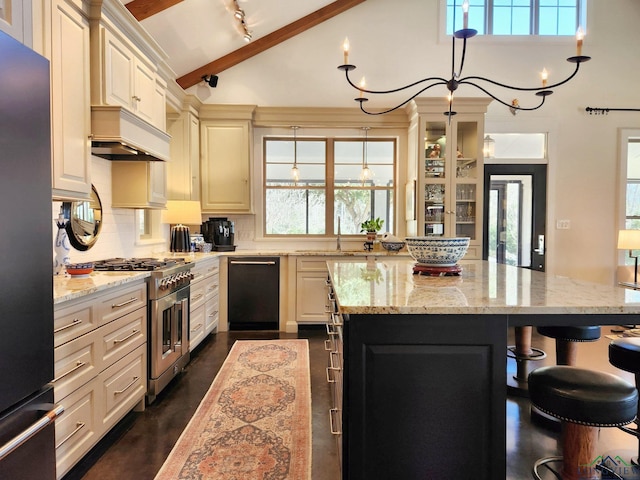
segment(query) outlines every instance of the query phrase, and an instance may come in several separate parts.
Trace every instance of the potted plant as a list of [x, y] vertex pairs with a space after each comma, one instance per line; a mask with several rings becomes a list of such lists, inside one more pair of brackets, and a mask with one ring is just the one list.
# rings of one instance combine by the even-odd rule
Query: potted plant
[[382, 228], [384, 221], [378, 217], [374, 219], [369, 219], [361, 223], [361, 232], [367, 232], [367, 242], [372, 242], [376, 239], [377, 233]]

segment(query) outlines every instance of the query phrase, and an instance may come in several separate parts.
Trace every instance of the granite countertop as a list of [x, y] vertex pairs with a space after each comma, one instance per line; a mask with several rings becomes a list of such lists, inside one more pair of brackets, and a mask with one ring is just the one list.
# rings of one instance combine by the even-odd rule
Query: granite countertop
[[122, 285], [143, 280], [151, 275], [149, 271], [125, 272], [95, 271], [88, 275], [74, 277], [65, 273], [53, 276], [53, 299], [54, 305]]
[[[87, 276], [73, 277], [65, 273], [54, 276], [53, 290], [54, 305], [111, 288], [144, 279], [150, 276], [150, 272], [146, 271], [140, 272], [131, 272], [123, 271], [117, 272], [95, 271]], [[153, 256], [154, 258], [163, 259], [174, 257], [189, 259], [196, 263], [210, 258], [226, 256], [322, 256], [333, 257], [337, 256], [344, 257], [390, 257], [407, 258], [409, 254], [406, 250], [400, 252], [374, 251], [370, 252], [364, 251], [344, 251], [310, 250], [296, 251], [284, 249], [275, 251], [263, 250], [238, 250], [231, 252], [192, 253], [188, 252], [164, 252]]]
[[462, 270], [460, 276], [432, 277], [413, 274], [414, 261], [398, 258], [367, 261], [352, 259], [328, 260], [327, 264], [341, 312], [349, 314], [590, 314], [611, 314], [640, 313], [640, 291], [549, 275], [541, 272], [478, 260], [461, 261]]

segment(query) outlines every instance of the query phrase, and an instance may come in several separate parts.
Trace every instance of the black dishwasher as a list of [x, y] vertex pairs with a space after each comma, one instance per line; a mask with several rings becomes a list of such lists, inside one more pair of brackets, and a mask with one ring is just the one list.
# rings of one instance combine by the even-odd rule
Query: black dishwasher
[[262, 330], [273, 329], [278, 330], [279, 324], [279, 257], [228, 257], [228, 321], [230, 330]]

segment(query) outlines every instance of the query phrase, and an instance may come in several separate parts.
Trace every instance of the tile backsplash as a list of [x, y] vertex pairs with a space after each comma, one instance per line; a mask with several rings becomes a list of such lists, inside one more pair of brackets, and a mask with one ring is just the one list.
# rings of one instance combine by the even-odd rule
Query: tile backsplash
[[[93, 247], [86, 251], [80, 251], [72, 248], [70, 256], [72, 263], [97, 260], [115, 257], [142, 257], [151, 255], [156, 252], [168, 250], [168, 240], [158, 244], [136, 245], [135, 218], [135, 209], [112, 209], [111, 184], [111, 161], [93, 156], [92, 161], [92, 179], [101, 201], [103, 212], [103, 223], [99, 237]], [[59, 214], [62, 203], [54, 201], [52, 207], [52, 249], [57, 230], [55, 222]], [[168, 239], [168, 225], [165, 234]]]

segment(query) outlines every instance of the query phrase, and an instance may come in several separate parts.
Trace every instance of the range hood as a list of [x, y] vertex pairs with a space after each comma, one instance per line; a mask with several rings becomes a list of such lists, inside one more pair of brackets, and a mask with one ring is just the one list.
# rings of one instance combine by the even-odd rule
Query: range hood
[[109, 160], [140, 161], [168, 161], [170, 157], [170, 136], [166, 133], [123, 108], [119, 106], [92, 106], [91, 112], [92, 126], [92, 154]]

